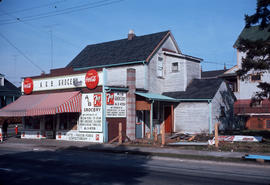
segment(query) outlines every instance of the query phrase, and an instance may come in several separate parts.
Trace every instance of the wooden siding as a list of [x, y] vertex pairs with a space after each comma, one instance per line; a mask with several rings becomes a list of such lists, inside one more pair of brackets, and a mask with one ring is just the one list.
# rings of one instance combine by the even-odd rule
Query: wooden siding
[[194, 133], [208, 133], [209, 131], [209, 106], [207, 102], [183, 102], [178, 104], [174, 110], [174, 131], [176, 132], [189, 133], [193, 134]]
[[200, 79], [201, 77], [201, 68], [200, 63], [196, 62], [194, 62], [186, 60], [186, 65], [187, 77], [186, 75], [187, 81], [187, 87], [189, 83], [194, 79]]
[[226, 82], [222, 82], [217, 92], [212, 101], [212, 130], [214, 130], [214, 124], [218, 122], [222, 124], [219, 127], [219, 129], [225, 130], [223, 129], [229, 129], [233, 128], [234, 119], [232, 118], [234, 117], [233, 112], [233, 108], [234, 100], [232, 92], [230, 92], [230, 90], [225, 83]]
[[143, 64], [140, 64], [136, 65], [128, 66], [124, 66], [109, 68], [107, 70], [107, 85], [110, 86], [119, 86], [126, 87], [126, 82], [127, 70], [128, 68], [132, 68], [136, 69], [136, 88], [144, 88], [146, 78], [145, 77], [145, 68]]

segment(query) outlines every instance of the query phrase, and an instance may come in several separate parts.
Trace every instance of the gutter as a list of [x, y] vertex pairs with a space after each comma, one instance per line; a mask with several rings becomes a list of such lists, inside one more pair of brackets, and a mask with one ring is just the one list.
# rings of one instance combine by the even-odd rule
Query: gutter
[[97, 66], [81, 67], [75, 68], [72, 70], [76, 71], [79, 71], [84, 70], [97, 68], [112, 67], [120, 66], [124, 65], [137, 64], [145, 64], [145, 60], [141, 61], [136, 61], [130, 62], [126, 62], [115, 64], [101, 65]]

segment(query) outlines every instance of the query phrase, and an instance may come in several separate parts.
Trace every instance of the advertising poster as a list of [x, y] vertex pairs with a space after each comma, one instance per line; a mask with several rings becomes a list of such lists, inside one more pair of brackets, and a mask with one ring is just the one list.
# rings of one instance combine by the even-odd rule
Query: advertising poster
[[119, 117], [126, 117], [126, 93], [119, 92], [115, 93], [117, 92], [113, 93], [107, 93], [106, 96], [106, 117], [110, 118]]
[[81, 115], [79, 119], [78, 130], [84, 132], [102, 132], [102, 102], [101, 104], [102, 98], [101, 93], [90, 93], [86, 94], [82, 94], [82, 111]]

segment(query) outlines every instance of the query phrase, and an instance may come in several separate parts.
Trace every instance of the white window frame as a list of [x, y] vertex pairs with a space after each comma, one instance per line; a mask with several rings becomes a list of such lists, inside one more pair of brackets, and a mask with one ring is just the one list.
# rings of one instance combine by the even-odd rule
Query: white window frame
[[161, 77], [160, 78], [164, 77], [164, 67], [163, 64], [164, 66], [163, 60], [164, 62], [164, 58], [160, 56], [158, 56], [157, 59], [157, 77]]

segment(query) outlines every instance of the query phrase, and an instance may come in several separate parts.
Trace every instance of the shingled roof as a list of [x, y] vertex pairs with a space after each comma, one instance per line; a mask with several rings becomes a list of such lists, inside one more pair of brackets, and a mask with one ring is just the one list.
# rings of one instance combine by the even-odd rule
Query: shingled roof
[[0, 86], [0, 96], [8, 96], [6, 95], [13, 96], [20, 96], [20, 90], [14, 85], [6, 79], [4, 79], [4, 86]]
[[224, 74], [227, 70], [223, 69], [224, 70], [219, 70], [205, 71], [201, 72], [201, 78], [216, 78]]
[[223, 80], [218, 78], [215, 78], [211, 79], [194, 79], [187, 88], [186, 91], [168, 92], [163, 93], [163, 95], [168, 96], [172, 98], [179, 99], [213, 99], [219, 88]]
[[244, 28], [236, 41], [233, 46], [233, 47], [237, 48], [239, 45], [240, 39], [247, 39], [251, 41], [256, 41], [260, 40], [265, 41], [270, 39], [270, 26], [266, 27], [268, 28], [260, 29], [260, 27], [258, 26], [252, 26], [248, 28]]
[[147, 35], [139, 36], [135, 36], [132, 40], [124, 39], [107, 42], [96, 44], [86, 46], [66, 67], [71, 67], [76, 68], [87, 67], [100, 66], [116, 64], [146, 60], [162, 40], [168, 35], [169, 35], [170, 31], [161, 32]]

